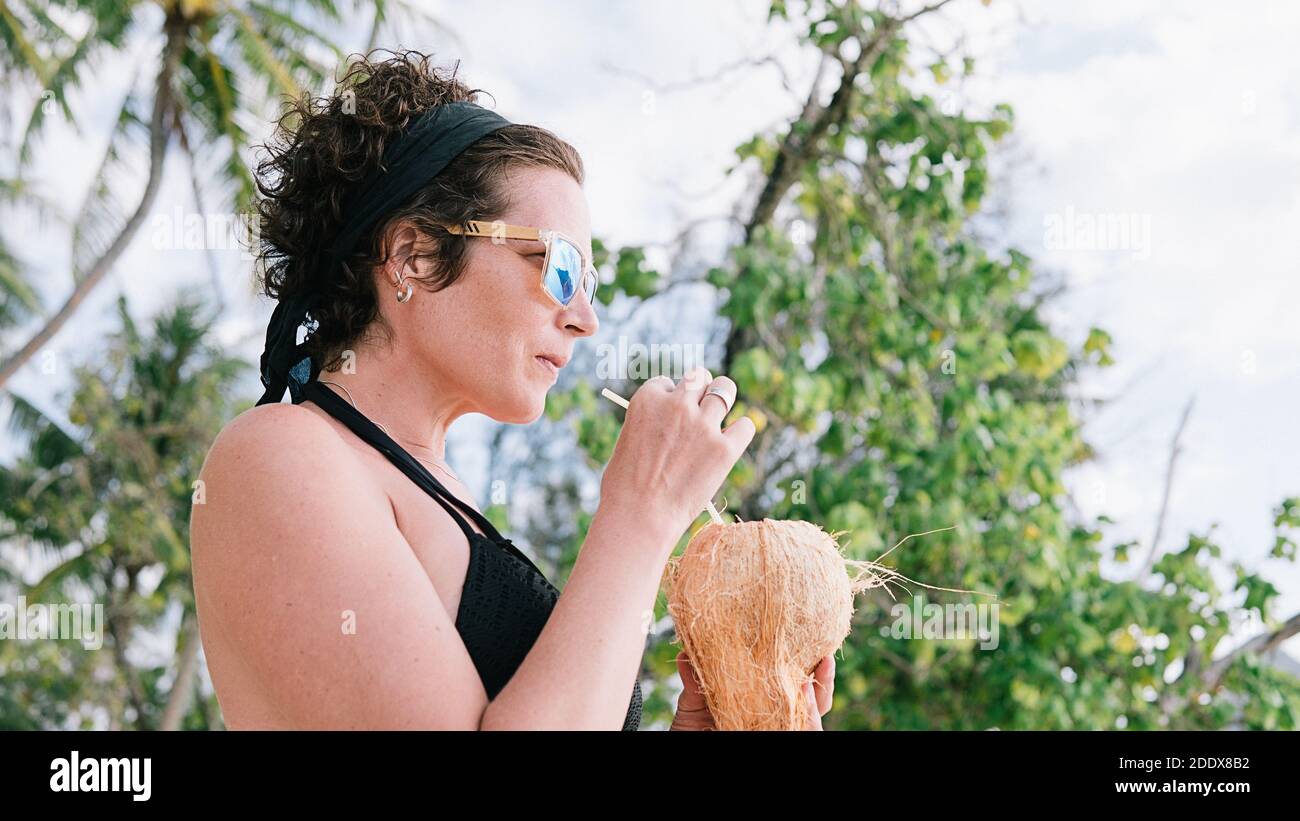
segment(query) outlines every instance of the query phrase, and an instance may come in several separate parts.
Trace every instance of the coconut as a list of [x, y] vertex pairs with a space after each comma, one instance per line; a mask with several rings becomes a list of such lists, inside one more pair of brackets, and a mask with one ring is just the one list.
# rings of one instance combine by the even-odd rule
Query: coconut
[[801, 730], [811, 720], [801, 689], [821, 659], [839, 649], [850, 632], [856, 593], [886, 584], [894, 573], [874, 563], [846, 560], [833, 535], [806, 521], [764, 521], [706, 525], [693, 537], [683, 554], [670, 560], [665, 575], [668, 609], [676, 625], [677, 636], [693, 665], [705, 699], [718, 730]]
[[710, 523], [697, 532], [681, 555], [671, 558], [665, 570], [664, 585], [678, 640], [689, 657], [717, 729], [780, 730], [804, 729], [811, 719], [802, 691], [821, 659], [839, 649], [850, 632], [856, 594], [869, 589], [894, 585], [908, 590], [904, 582], [937, 591], [972, 593], [976, 591], [939, 587], [917, 582], [878, 562], [909, 539], [954, 529], [950, 527], [909, 535], [872, 562], [846, 559], [834, 535], [809, 522], [764, 519], [760, 522]]

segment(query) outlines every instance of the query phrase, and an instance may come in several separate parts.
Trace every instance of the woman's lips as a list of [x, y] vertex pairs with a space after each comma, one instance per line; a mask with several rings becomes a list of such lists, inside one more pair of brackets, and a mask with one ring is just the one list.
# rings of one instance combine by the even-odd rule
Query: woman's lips
[[559, 369], [556, 364], [541, 356], [535, 356], [535, 361], [552, 376], [553, 379], [558, 377]]

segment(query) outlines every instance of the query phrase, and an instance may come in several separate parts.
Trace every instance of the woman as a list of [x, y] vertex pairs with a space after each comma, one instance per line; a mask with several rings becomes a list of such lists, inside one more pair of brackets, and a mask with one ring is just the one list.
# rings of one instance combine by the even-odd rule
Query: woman
[[[262, 278], [266, 293], [278, 301], [262, 359], [264, 399], [221, 431], [203, 467], [204, 503], [193, 508], [193, 571], [202, 642], [226, 722], [231, 728], [637, 729], [642, 714], [638, 672], [645, 639], [644, 623], [670, 552], [753, 438], [753, 423], [743, 418], [723, 431], [720, 426], [735, 399], [735, 384], [701, 369], [679, 382], [654, 378], [637, 389], [601, 485], [600, 503], [563, 595], [483, 517], [443, 454], [447, 429], [462, 414], [480, 413], [509, 424], [533, 422], [578, 340], [598, 330], [582, 162], [571, 146], [541, 128], [513, 124], [473, 102], [476, 92], [436, 69], [425, 55], [410, 52], [354, 63], [332, 97], [291, 105], [258, 168]], [[712, 725], [688, 662], [678, 657], [685, 687], [673, 727], [702, 730]], [[816, 716], [829, 709], [833, 660], [819, 666]]]

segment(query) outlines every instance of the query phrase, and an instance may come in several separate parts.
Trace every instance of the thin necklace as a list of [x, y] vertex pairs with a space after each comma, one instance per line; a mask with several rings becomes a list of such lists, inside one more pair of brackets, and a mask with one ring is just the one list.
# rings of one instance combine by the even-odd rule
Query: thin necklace
[[[332, 385], [341, 389], [346, 395], [347, 401], [359, 412], [359, 408], [353, 399], [351, 393], [345, 386], [331, 381], [318, 379], [317, 381], [324, 384]], [[428, 460], [427, 464], [443, 472], [444, 474], [458, 483], [461, 481], [457, 477], [447, 469], [439, 465], [433, 460]], [[399, 437], [394, 436], [383, 424], [376, 421], [373, 423], [382, 430], [391, 438], [397, 440]], [[426, 460], [422, 459], [414, 454], [410, 455], [425, 464]]]

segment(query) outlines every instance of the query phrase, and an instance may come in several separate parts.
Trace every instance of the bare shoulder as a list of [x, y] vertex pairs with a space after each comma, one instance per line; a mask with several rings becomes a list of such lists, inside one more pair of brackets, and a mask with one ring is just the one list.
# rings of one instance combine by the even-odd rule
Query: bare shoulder
[[330, 424], [309, 409], [285, 403], [254, 407], [229, 422], [216, 438], [200, 471], [201, 493], [196, 493], [191, 520], [191, 548], [197, 563], [208, 547], [219, 547], [222, 552], [256, 550], [266, 541], [281, 542], [288, 536], [304, 536], [329, 527], [341, 516], [362, 516], [370, 520], [391, 514], [384, 490], [368, 480], [354, 449], [348, 446]]
[[257, 474], [270, 473], [269, 478], [281, 478], [278, 474], [339, 458], [349, 452], [338, 435], [328, 423], [307, 408], [286, 403], [278, 403], [254, 407], [239, 415], [225, 426], [214, 441], [205, 462], [203, 473], [258, 468]]
[[338, 430], [309, 408], [272, 404], [250, 410], [229, 423], [214, 442], [202, 471], [205, 499], [192, 507], [191, 548], [196, 607], [202, 640], [223, 711], [231, 726], [309, 729], [338, 728], [476, 728], [487, 703], [484, 687], [445, 606], [400, 530], [388, 496]]

